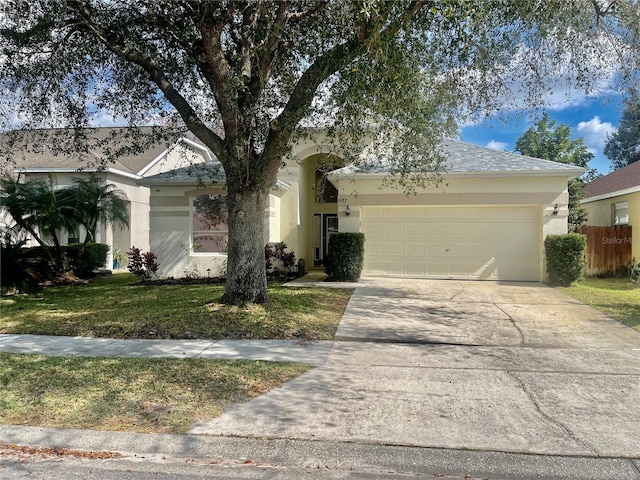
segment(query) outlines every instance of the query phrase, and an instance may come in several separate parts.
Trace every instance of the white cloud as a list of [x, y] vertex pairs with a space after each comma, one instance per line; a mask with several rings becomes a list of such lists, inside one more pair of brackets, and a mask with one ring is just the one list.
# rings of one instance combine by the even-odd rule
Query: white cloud
[[503, 151], [507, 150], [508, 144], [505, 142], [503, 142], [492, 140], [487, 143], [486, 147], [490, 149], [496, 150]]
[[577, 131], [584, 139], [586, 145], [592, 149], [600, 149], [604, 148], [608, 135], [615, 132], [617, 129], [609, 122], [602, 122], [598, 116], [594, 116], [591, 120], [578, 123], [577, 127]]

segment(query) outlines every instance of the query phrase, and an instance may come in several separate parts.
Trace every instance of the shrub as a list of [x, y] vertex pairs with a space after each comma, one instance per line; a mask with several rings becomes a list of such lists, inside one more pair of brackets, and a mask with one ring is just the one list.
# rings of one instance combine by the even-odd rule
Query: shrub
[[127, 267], [129, 271], [143, 280], [147, 280], [155, 276], [159, 266], [157, 262], [157, 256], [152, 252], [147, 252], [143, 253], [142, 250], [134, 246], [133, 246], [127, 251], [128, 263]]
[[287, 246], [284, 242], [271, 243], [273, 244], [267, 243], [265, 246], [265, 257], [266, 271], [269, 273], [273, 273], [277, 271], [281, 268], [290, 271], [296, 262], [295, 252], [286, 252]]
[[64, 251], [67, 259], [68, 267], [71, 270], [79, 277], [84, 277], [91, 276], [95, 270], [104, 268], [107, 260], [107, 255], [109, 250], [109, 246], [105, 244], [95, 243], [89, 243], [85, 244], [77, 243], [64, 246]]
[[548, 235], [544, 241], [547, 263], [547, 268], [549, 279], [549, 284], [554, 285], [567, 286], [583, 278], [584, 268], [584, 262], [586, 247], [586, 236], [575, 233], [555, 235]]
[[0, 286], [3, 293], [14, 289], [18, 291], [30, 293], [37, 291], [40, 287], [39, 282], [40, 275], [29, 265], [29, 260], [26, 256], [27, 249], [23, 248], [26, 243], [25, 239], [18, 239], [13, 236], [10, 231], [4, 230], [0, 239]]
[[364, 260], [364, 233], [340, 232], [330, 236], [328, 248], [328, 256], [325, 263], [325, 271], [331, 280], [345, 281], [354, 281], [359, 279], [362, 271]]

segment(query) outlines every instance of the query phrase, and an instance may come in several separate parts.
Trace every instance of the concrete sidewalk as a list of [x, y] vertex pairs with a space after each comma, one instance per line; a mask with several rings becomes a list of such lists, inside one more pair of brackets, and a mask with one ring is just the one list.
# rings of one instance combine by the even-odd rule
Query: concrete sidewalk
[[[398, 445], [293, 439], [269, 439], [188, 435], [146, 434], [0, 425], [0, 444], [27, 445], [49, 448], [61, 448], [93, 452], [120, 452], [124, 457], [110, 460], [85, 460], [69, 457], [40, 460], [24, 454], [18, 459], [3, 455], [0, 464], [0, 479], [28, 478], [75, 479], [125, 479], [156, 478], [167, 479], [234, 478], [276, 480], [320, 479], [337, 478], [385, 480], [415, 478], [434, 479], [507, 480], [640, 480], [640, 462], [628, 459], [513, 454], [489, 451], [468, 451], [409, 447]], [[72, 472], [81, 468], [85, 475], [71, 476]]]
[[48, 336], [36, 335], [18, 335], [0, 334], [0, 352], [39, 354], [58, 356], [122, 357], [139, 358], [143, 357], [152, 358], [168, 357], [173, 358], [238, 359], [304, 363], [316, 366], [324, 364], [333, 342], [328, 341], [301, 342], [289, 340], [129, 340], [98, 338]]

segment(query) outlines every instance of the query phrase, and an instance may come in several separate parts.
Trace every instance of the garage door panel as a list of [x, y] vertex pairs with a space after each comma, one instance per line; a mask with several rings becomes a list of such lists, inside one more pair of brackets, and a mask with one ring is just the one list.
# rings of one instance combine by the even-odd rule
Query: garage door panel
[[407, 225], [403, 228], [405, 228], [405, 237], [408, 239], [425, 239], [426, 227], [423, 225]]
[[396, 225], [387, 225], [385, 228], [385, 232], [386, 238], [400, 238], [400, 239], [404, 238], [404, 232], [401, 225], [400, 224], [400, 228]]
[[468, 236], [469, 240], [474, 241], [484, 241], [488, 240], [491, 236], [491, 227], [484, 225], [470, 225], [468, 229]]
[[453, 225], [449, 226], [448, 225], [447, 236], [449, 240], [461, 239], [465, 241], [465, 243], [468, 242], [469, 236], [469, 227], [466, 225]]
[[440, 238], [447, 238], [447, 229], [446, 225], [428, 225], [426, 230], [427, 232], [427, 239], [431, 241]]
[[426, 265], [426, 277], [444, 277], [444, 278], [448, 277], [448, 264], [445, 263], [429, 262]]
[[427, 256], [431, 258], [448, 257], [448, 250], [446, 245], [427, 244]]
[[380, 243], [374, 243], [367, 240], [365, 243], [365, 257], [368, 258], [378, 257], [385, 254], [384, 248], [384, 244]]
[[385, 232], [386, 224], [369, 224], [362, 230], [365, 234], [366, 238], [377, 239], [381, 239], [385, 238]]
[[427, 213], [424, 209], [410, 208], [403, 208], [403, 218], [407, 220], [423, 220], [427, 217]]
[[416, 261], [418, 259], [422, 262], [424, 257], [426, 253], [426, 245], [422, 244], [407, 244], [405, 247], [406, 256], [409, 258], [415, 257]]
[[453, 263], [458, 261], [453, 259], [457, 257], [468, 258], [469, 254], [469, 249], [467, 245], [449, 245], [448, 250], [448, 255], [452, 260]]
[[361, 207], [361, 231], [365, 232], [365, 274], [406, 275], [417, 277], [497, 279], [512, 280], [537, 280], [539, 264], [539, 212], [536, 208], [518, 207]]

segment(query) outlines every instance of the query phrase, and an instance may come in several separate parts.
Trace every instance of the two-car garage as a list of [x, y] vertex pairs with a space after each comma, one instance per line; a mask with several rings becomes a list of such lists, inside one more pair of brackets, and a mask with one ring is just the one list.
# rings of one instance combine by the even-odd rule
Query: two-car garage
[[539, 277], [541, 229], [539, 209], [534, 207], [479, 206], [409, 206], [391, 207], [363, 206], [360, 211], [361, 230], [366, 235], [364, 275], [378, 275], [437, 278], [537, 281]]

